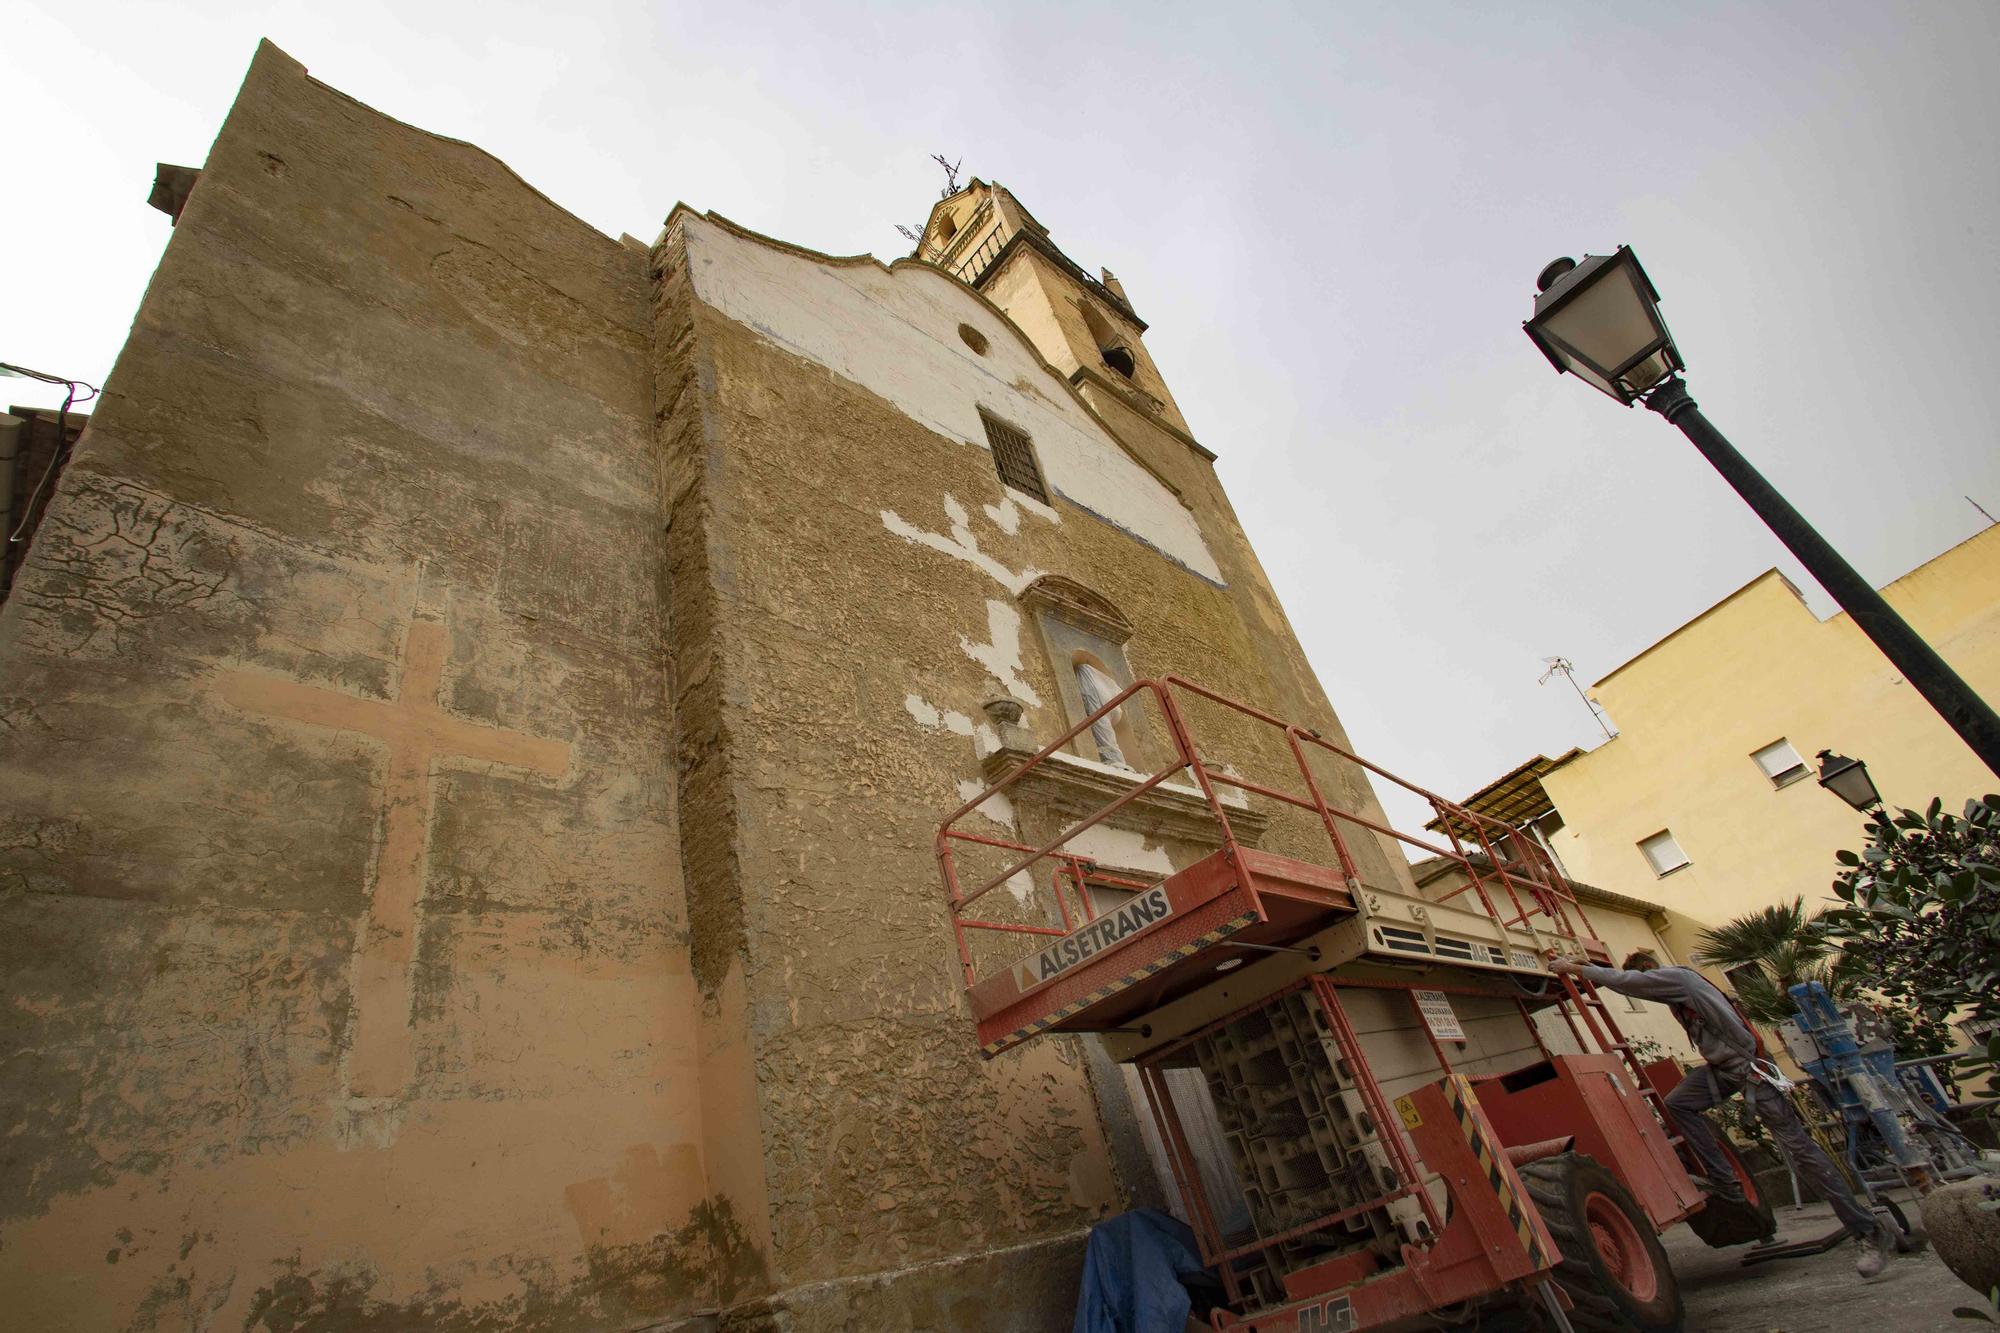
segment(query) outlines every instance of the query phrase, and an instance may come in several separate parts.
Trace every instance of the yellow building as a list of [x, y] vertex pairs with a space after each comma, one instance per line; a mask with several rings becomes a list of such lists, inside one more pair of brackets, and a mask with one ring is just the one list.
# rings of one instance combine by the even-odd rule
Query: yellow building
[[[1803, 895], [1809, 907], [1829, 901], [1835, 851], [1863, 842], [1862, 818], [1815, 782], [1815, 754], [1828, 749], [1865, 760], [1886, 802], [1917, 807], [1941, 796], [1948, 808], [2000, 784], [1844, 613], [1820, 621], [1781, 574], [1771, 569], [1616, 669], [1594, 685], [1594, 696], [1616, 724], [1618, 736], [1592, 750], [1532, 761], [1474, 796], [1468, 804], [1530, 828], [1575, 879], [1659, 901], [1674, 915], [1665, 936], [1682, 955], [1693, 950], [1693, 930]], [[1885, 587], [1882, 594], [1974, 688], [1990, 699], [2000, 695], [2000, 528], [1990, 527]]]

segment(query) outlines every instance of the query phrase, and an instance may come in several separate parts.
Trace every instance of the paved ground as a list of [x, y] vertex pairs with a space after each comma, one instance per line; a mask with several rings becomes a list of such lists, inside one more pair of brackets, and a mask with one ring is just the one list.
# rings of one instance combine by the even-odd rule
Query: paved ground
[[[1927, 1250], [1915, 1256], [1897, 1256], [1878, 1280], [1865, 1284], [1854, 1273], [1855, 1249], [1847, 1243], [1821, 1255], [1744, 1268], [1738, 1263], [1745, 1249], [1710, 1250], [1684, 1227], [1674, 1227], [1664, 1238], [1670, 1259], [1681, 1283], [1688, 1314], [1687, 1333], [1946, 1333], [1969, 1333], [1994, 1326], [1952, 1317], [1953, 1306], [1978, 1304], [1978, 1297]], [[1781, 1238], [1790, 1241], [1821, 1235], [1837, 1226], [1825, 1204], [1812, 1204], [1799, 1211], [1783, 1206], [1777, 1212]]]

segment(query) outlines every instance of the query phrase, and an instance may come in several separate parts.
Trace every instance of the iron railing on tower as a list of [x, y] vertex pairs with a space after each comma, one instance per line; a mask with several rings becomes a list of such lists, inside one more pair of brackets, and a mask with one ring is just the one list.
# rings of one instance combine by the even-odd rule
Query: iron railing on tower
[[975, 287], [1005, 246], [1008, 236], [1004, 222], [996, 222], [992, 232], [972, 251], [951, 265], [949, 270], [953, 275], [969, 285]]

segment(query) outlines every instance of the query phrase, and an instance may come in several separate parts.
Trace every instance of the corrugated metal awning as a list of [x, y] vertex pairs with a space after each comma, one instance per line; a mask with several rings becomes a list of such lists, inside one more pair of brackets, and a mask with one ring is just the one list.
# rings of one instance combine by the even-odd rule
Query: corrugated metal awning
[[[1459, 804], [1478, 814], [1518, 828], [1555, 810], [1541, 783], [1542, 777], [1569, 762], [1583, 752], [1576, 747], [1556, 758], [1539, 755], [1483, 787]], [[1424, 826], [1430, 831], [1443, 832], [1440, 821], [1434, 819]]]

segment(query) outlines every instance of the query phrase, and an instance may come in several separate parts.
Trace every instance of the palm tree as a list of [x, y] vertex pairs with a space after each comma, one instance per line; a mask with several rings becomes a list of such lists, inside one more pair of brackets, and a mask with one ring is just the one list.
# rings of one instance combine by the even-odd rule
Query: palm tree
[[1838, 995], [1852, 988], [1839, 947], [1826, 936], [1822, 920], [1824, 909], [1807, 913], [1800, 895], [1787, 904], [1773, 905], [1702, 932], [1696, 943], [1699, 960], [1719, 967], [1728, 975], [1744, 1013], [1755, 1022], [1772, 1026], [1796, 1016], [1796, 1008], [1787, 992], [1793, 984], [1816, 980]]

